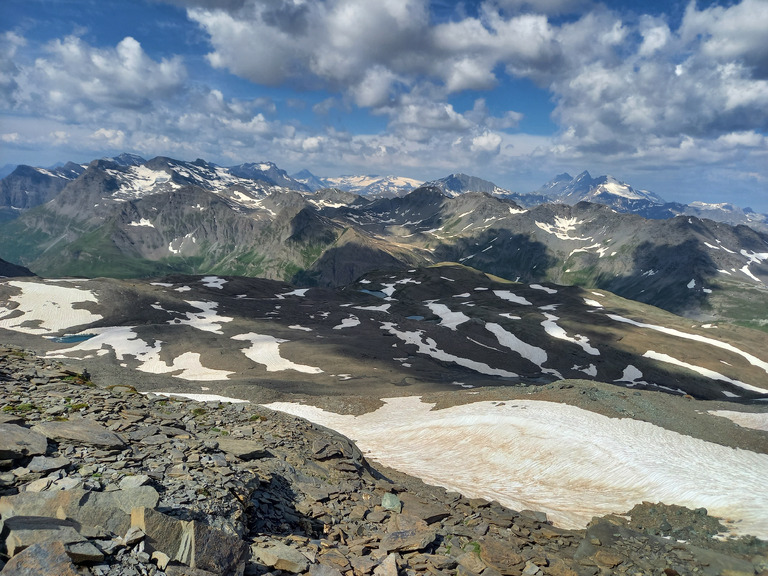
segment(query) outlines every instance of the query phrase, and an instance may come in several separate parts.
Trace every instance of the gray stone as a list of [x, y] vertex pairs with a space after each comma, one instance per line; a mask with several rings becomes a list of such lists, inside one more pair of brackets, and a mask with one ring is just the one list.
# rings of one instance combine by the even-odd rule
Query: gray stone
[[486, 565], [496, 570], [503, 575], [517, 576], [521, 573], [525, 559], [507, 544], [494, 540], [487, 540], [480, 543], [480, 557]]
[[241, 460], [247, 461], [266, 457], [270, 454], [262, 443], [251, 440], [243, 439], [237, 439], [226, 437], [218, 438], [219, 449], [226, 453], [234, 456]]
[[145, 485], [149, 480], [149, 475], [140, 474], [138, 475], [126, 476], [121, 479], [118, 485], [120, 489], [124, 490], [129, 489], [136, 488]]
[[381, 564], [374, 569], [374, 576], [398, 576], [398, 568], [397, 564], [398, 554], [390, 553], [381, 563]]
[[79, 489], [33, 493], [21, 493], [16, 495], [0, 497], [0, 513], [5, 518], [12, 516], [41, 516], [69, 518], [85, 526], [99, 527], [119, 535], [125, 534], [130, 526], [130, 511], [133, 506], [155, 507], [159, 500], [159, 495], [154, 488], [147, 486], [132, 489], [107, 492], [97, 492]]
[[125, 443], [122, 438], [93, 420], [83, 419], [74, 419], [76, 420], [46, 422], [36, 425], [33, 429], [48, 438], [58, 441], [64, 441], [107, 449], [119, 449], [125, 447]]
[[47, 438], [43, 435], [37, 432], [24, 427], [9, 423], [0, 423], [0, 438], [2, 438], [0, 445], [0, 460], [16, 460], [28, 456], [45, 454], [47, 447]]
[[191, 544], [188, 564], [192, 567], [210, 571], [219, 574], [243, 574], [248, 550], [248, 545], [236, 536], [198, 522], [192, 522], [188, 525], [187, 534], [191, 535]]
[[9, 560], [2, 570], [3, 576], [81, 576], [67, 553], [64, 544], [55, 541], [46, 543], [34, 544], [24, 550]]
[[271, 547], [264, 547], [253, 545], [251, 551], [253, 558], [264, 565], [269, 567], [294, 573], [300, 573], [306, 571], [309, 563], [306, 557], [297, 550], [286, 545], [280, 542], [276, 542]]
[[145, 534], [145, 548], [149, 553], [161, 551], [173, 560], [184, 563], [193, 568], [210, 571], [217, 574], [237, 574], [243, 572], [248, 546], [240, 538], [197, 522], [180, 520], [146, 507], [132, 509], [131, 516], [131, 526], [142, 530]]
[[468, 551], [456, 557], [457, 563], [470, 571], [478, 574], [483, 571], [486, 567], [485, 563], [480, 558], [474, 551]]
[[436, 537], [436, 533], [432, 530], [421, 530], [414, 529], [394, 532], [385, 535], [380, 542], [380, 549], [386, 552], [395, 552], [423, 550], [435, 541]]
[[41, 492], [49, 488], [53, 481], [51, 478], [41, 478], [31, 482], [24, 487], [24, 491], [29, 492]]
[[54, 458], [42, 456], [35, 456], [27, 466], [28, 469], [32, 472], [48, 472], [58, 470], [67, 466], [71, 463], [69, 459], [65, 457], [58, 457]]
[[185, 530], [187, 522], [172, 517], [157, 511], [150, 507], [137, 507], [131, 510], [131, 529], [140, 529], [145, 535], [145, 548], [148, 552], [159, 551], [168, 555], [171, 559], [175, 559], [182, 543], [182, 536]]
[[394, 494], [390, 493], [385, 493], [382, 497], [382, 502], [381, 504], [384, 509], [400, 512], [402, 508], [402, 503], [398, 497]]
[[428, 524], [432, 524], [448, 517], [450, 513], [446, 507], [425, 502], [412, 494], [404, 493], [399, 498], [402, 503], [402, 513], [412, 515], [422, 519]]
[[136, 526], [132, 526], [128, 531], [123, 538], [124, 541], [127, 546], [132, 546], [142, 540], [145, 536], [144, 530]]
[[70, 521], [47, 517], [29, 516], [16, 516], [4, 519], [4, 531], [8, 534], [5, 541], [5, 545], [9, 556], [13, 556], [31, 545], [48, 542], [57, 541], [67, 544], [85, 541], [85, 538], [80, 535], [76, 529], [76, 524]]
[[341, 571], [334, 567], [326, 564], [315, 564], [310, 567], [309, 572], [309, 576], [342, 576]]
[[78, 542], [64, 545], [72, 561], [76, 564], [97, 562], [104, 559], [104, 554], [95, 546], [86, 540], [87, 541]]

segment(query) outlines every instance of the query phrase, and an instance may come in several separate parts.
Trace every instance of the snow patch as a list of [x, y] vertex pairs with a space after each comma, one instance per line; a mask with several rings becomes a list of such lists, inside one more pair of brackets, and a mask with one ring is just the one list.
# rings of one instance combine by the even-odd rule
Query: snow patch
[[[768, 455], [726, 447], [673, 432], [648, 423], [627, 418], [611, 418], [564, 404], [530, 400], [511, 400], [501, 403], [481, 402], [433, 411], [433, 406], [414, 398], [385, 399], [386, 404], [377, 411], [359, 416], [340, 415], [311, 406], [288, 403], [275, 403], [266, 405], [331, 428], [353, 439], [368, 458], [470, 497], [482, 497], [515, 509], [542, 509], [557, 525], [571, 529], [582, 528], [595, 516], [626, 511], [642, 501], [662, 502], [694, 508], [706, 507], [711, 514], [734, 519], [732, 531], [768, 539], [768, 500], [754, 497], [764, 491], [764, 480], [768, 473]], [[611, 462], [611, 474], [605, 474], [605, 461]]]
[[736, 380], [732, 379], [713, 370], [685, 362], [677, 359], [669, 355], [652, 351], [647, 351], [643, 356], [649, 358], [683, 367], [695, 372], [710, 379], [723, 381], [749, 391], [761, 394], [768, 394], [768, 389], [761, 388]]
[[450, 329], [456, 331], [458, 325], [459, 325], [470, 320], [471, 318], [460, 312], [454, 312], [444, 305], [431, 302], [426, 305], [433, 313], [441, 318], [441, 321], [439, 325]]
[[98, 303], [98, 297], [91, 291], [79, 288], [20, 281], [7, 281], [6, 284], [20, 290], [21, 294], [8, 296], [8, 300], [17, 304], [15, 308], [0, 307], [0, 327], [18, 332], [37, 335], [54, 333], [77, 326], [88, 324], [103, 319], [102, 315], [93, 313], [80, 307], [74, 308], [75, 303], [79, 305], [89, 302]]
[[510, 291], [506, 290], [494, 290], [493, 293], [498, 297], [504, 300], [512, 302], [516, 304], [525, 305], [532, 305], [532, 303], [523, 297], [516, 295]]
[[253, 332], [234, 336], [231, 339], [241, 341], [247, 341], [251, 343], [251, 347], [242, 351], [246, 356], [254, 362], [265, 366], [268, 372], [289, 370], [293, 370], [304, 373], [317, 374], [324, 372], [319, 368], [295, 363], [287, 359], [283, 358], [280, 354], [279, 345], [288, 341], [268, 335], [257, 334]]
[[541, 323], [545, 330], [545, 332], [554, 338], [571, 342], [578, 345], [587, 353], [591, 355], [600, 355], [600, 351], [590, 345], [587, 337], [578, 334], [572, 337], [568, 336], [565, 330], [555, 323], [560, 318], [553, 315], [545, 313], [544, 315], [546, 320]]

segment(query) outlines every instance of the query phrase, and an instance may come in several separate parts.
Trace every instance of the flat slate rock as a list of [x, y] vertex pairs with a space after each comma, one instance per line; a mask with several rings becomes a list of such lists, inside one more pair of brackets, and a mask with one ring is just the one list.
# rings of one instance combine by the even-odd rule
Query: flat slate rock
[[76, 420], [44, 422], [33, 427], [35, 431], [53, 440], [65, 441], [108, 449], [119, 449], [124, 447], [125, 443], [122, 438], [93, 420], [83, 419]]
[[64, 545], [60, 542], [50, 542], [48, 543], [34, 544], [13, 557], [8, 561], [2, 571], [3, 576], [81, 576], [68, 555]]
[[28, 456], [45, 454], [47, 449], [47, 440], [46, 436], [27, 428], [9, 423], [0, 423], [0, 438], [2, 438], [0, 445], [0, 460], [16, 460]]
[[226, 453], [230, 454], [242, 460], [252, 460], [266, 457], [270, 454], [265, 448], [264, 444], [256, 441], [245, 439], [238, 439], [226, 437], [218, 438], [219, 449]]

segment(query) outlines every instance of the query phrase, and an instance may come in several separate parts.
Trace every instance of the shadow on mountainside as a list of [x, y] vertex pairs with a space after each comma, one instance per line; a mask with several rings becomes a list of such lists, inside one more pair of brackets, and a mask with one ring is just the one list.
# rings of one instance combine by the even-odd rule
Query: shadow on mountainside
[[289, 281], [293, 284], [299, 286], [333, 287], [347, 285], [366, 273], [377, 270], [396, 269], [405, 269], [410, 263], [400, 260], [384, 250], [356, 243], [349, 242], [329, 249], [307, 269], [298, 271]]
[[622, 276], [614, 277], [600, 276], [596, 282], [598, 288], [605, 289], [625, 298], [652, 305], [679, 315], [696, 313], [706, 306], [708, 293], [703, 290], [708, 287], [710, 279], [717, 275], [717, 266], [709, 255], [694, 238], [675, 246], [657, 244], [647, 241], [640, 244], [634, 251], [632, 271]]
[[482, 234], [468, 238], [462, 238], [452, 244], [442, 243], [433, 251], [434, 261], [454, 261], [506, 279], [527, 282], [546, 280], [548, 270], [557, 264], [556, 259], [549, 254], [545, 244], [532, 240], [528, 235], [514, 234], [507, 230], [490, 229]]

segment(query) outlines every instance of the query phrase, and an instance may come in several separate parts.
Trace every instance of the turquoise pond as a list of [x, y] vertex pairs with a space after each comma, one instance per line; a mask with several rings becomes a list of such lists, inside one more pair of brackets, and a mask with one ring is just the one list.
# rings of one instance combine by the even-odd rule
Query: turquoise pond
[[62, 343], [69, 344], [82, 342], [94, 337], [97, 334], [89, 334], [66, 335], [59, 337], [54, 337], [50, 340], [57, 343]]

